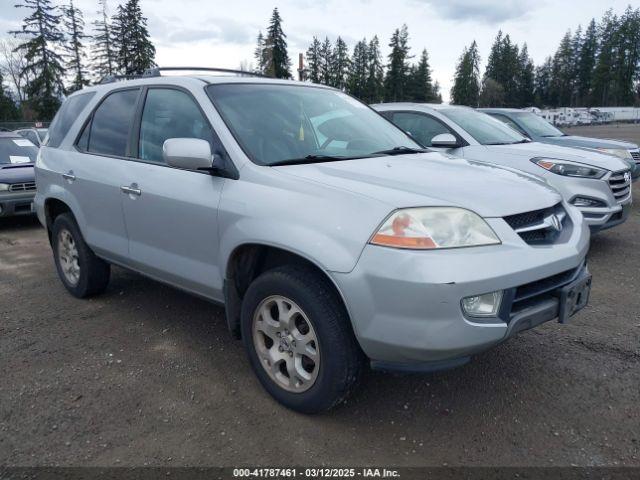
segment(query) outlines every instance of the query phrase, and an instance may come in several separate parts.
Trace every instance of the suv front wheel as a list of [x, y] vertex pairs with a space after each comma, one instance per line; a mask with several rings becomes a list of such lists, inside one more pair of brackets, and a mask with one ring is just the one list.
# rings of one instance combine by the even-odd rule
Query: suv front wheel
[[252, 366], [264, 388], [277, 400], [289, 408], [304, 413], [314, 413], [328, 409], [344, 400], [357, 383], [361, 372], [362, 356], [354, 336], [344, 307], [335, 291], [326, 279], [311, 269], [299, 266], [288, 265], [265, 272], [250, 285], [243, 300], [241, 322], [243, 340]]
[[102, 292], [108, 284], [110, 276], [110, 265], [96, 256], [83, 239], [77, 224], [72, 215], [65, 213], [56, 217], [52, 227], [52, 246], [56, 268], [60, 279], [69, 292], [77, 298], [85, 298]]

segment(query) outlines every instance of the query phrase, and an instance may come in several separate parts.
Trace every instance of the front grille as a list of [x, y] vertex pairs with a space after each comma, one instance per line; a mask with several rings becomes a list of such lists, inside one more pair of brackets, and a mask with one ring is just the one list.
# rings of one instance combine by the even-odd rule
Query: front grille
[[11, 184], [9, 187], [9, 191], [12, 192], [21, 192], [34, 191], [36, 190], [36, 186], [35, 182], [28, 182], [26, 183], [21, 183]]
[[628, 198], [631, 193], [631, 177], [629, 169], [624, 171], [614, 172], [609, 179], [609, 185], [614, 196], [617, 202], [620, 203], [624, 201]]
[[527, 244], [538, 245], [549, 244], [557, 242], [561, 236], [561, 232], [570, 224], [569, 218], [564, 208], [560, 203], [552, 207], [503, 217], [504, 219]]
[[634, 151], [630, 151], [630, 153], [634, 161], [638, 164], [640, 164], [640, 150], [636, 150]]
[[559, 289], [575, 280], [585, 266], [581, 264], [579, 267], [569, 270], [535, 281], [520, 286], [516, 288], [510, 313], [510, 317], [528, 308], [548, 299], [558, 295]]

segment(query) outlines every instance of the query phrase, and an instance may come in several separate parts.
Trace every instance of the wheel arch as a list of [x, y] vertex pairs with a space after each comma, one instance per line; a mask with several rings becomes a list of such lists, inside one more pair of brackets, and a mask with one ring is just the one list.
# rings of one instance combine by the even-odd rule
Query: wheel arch
[[347, 314], [351, 319], [347, 302], [335, 281], [317, 261], [297, 252], [278, 246], [271, 245], [266, 243], [253, 242], [238, 245], [233, 249], [227, 260], [225, 267], [224, 291], [226, 318], [229, 329], [236, 338], [240, 338], [240, 318], [241, 304], [245, 293], [252, 281], [264, 272], [282, 265], [301, 265], [311, 269], [327, 280], [338, 296]]

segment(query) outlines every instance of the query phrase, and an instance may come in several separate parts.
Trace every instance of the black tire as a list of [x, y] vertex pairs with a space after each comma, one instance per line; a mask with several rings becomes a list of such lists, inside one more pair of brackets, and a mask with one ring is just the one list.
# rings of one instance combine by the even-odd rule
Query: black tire
[[[85, 242], [74, 218], [70, 213], [64, 213], [56, 217], [52, 226], [52, 245], [56, 270], [61, 281], [68, 291], [77, 298], [86, 298], [103, 292], [109, 283], [110, 275], [110, 265], [95, 255]], [[75, 284], [68, 279], [63, 270], [59, 254], [59, 245], [62, 232], [68, 232], [73, 240], [77, 253], [77, 261], [80, 271], [78, 280]]]
[[[275, 399], [288, 408], [303, 413], [316, 413], [327, 410], [340, 403], [354, 390], [361, 376], [364, 356], [357, 343], [345, 307], [335, 290], [326, 278], [312, 269], [304, 266], [288, 265], [270, 270], [262, 274], [251, 283], [243, 299], [241, 317], [241, 328], [243, 341], [251, 364], [262, 385]], [[277, 384], [265, 370], [254, 345], [252, 330], [256, 310], [266, 298], [279, 294], [292, 300], [303, 310], [312, 325], [318, 340], [320, 355], [319, 369], [315, 381], [311, 387], [302, 392], [291, 392]]]

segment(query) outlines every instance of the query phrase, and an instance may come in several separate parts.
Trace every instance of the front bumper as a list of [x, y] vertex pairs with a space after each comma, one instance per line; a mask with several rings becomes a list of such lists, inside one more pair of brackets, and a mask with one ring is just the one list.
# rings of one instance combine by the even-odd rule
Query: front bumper
[[631, 187], [627, 196], [619, 198], [614, 197], [609, 181], [613, 174], [609, 173], [602, 179], [597, 180], [591, 179], [561, 177], [550, 172], [546, 177], [549, 183], [558, 190], [570, 204], [578, 197], [587, 198], [601, 202], [602, 207], [577, 207], [583, 215], [585, 221], [594, 233], [623, 223], [628, 218], [628, 210], [632, 202]]
[[4, 192], [0, 194], [0, 217], [5, 217], [21, 215], [29, 215], [34, 213], [33, 201], [34, 201], [35, 192], [22, 193], [10, 193]]
[[[408, 251], [368, 245], [351, 273], [332, 273], [333, 277], [345, 300], [358, 341], [374, 367], [410, 370], [429, 370], [445, 368], [461, 363], [468, 357], [498, 344], [524, 328], [529, 320], [531, 326], [555, 318], [558, 313], [558, 302], [553, 300], [553, 291], [546, 291], [540, 298], [523, 309], [513, 310], [516, 289], [521, 286], [538, 284], [551, 277], [579, 272], [584, 264], [589, 242], [589, 233], [578, 213], [571, 209], [572, 222], [576, 225], [567, 243], [536, 247], [528, 245], [500, 218], [486, 219], [503, 241], [502, 245], [433, 251]], [[461, 298], [495, 291], [505, 290], [500, 316], [482, 321], [466, 318], [460, 306]]]

